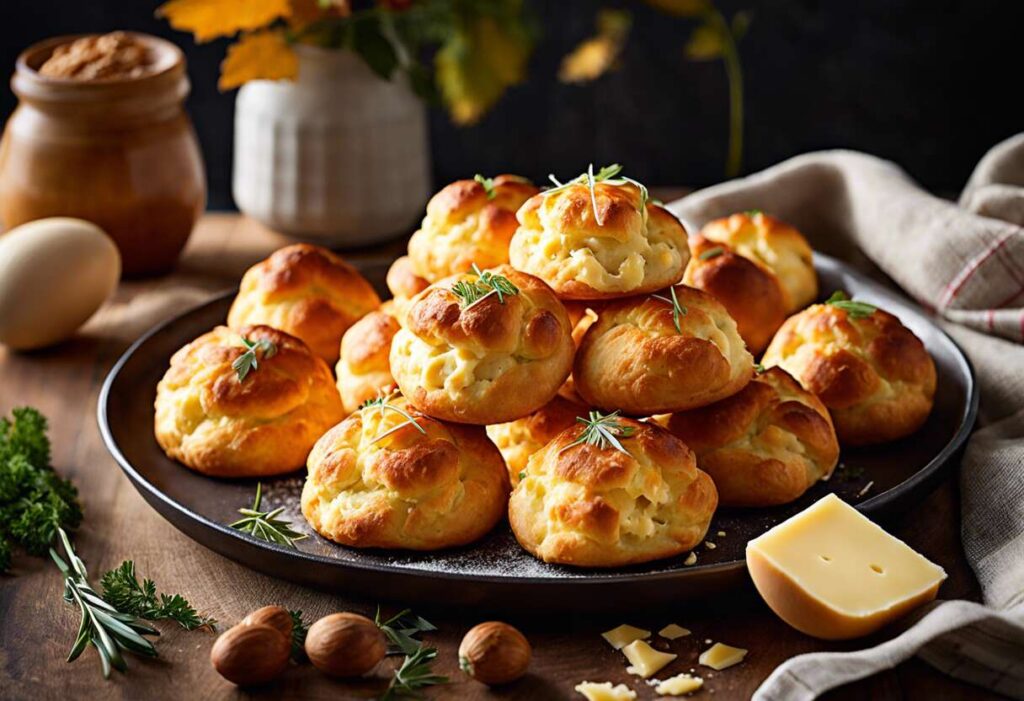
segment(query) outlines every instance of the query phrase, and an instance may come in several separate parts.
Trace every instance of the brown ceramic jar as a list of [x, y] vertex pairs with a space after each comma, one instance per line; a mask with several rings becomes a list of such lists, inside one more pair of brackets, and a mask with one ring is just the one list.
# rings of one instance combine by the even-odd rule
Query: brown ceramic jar
[[20, 55], [11, 83], [20, 103], [7, 123], [0, 146], [0, 219], [7, 229], [35, 219], [53, 216], [73, 216], [94, 222], [110, 235], [121, 252], [124, 275], [135, 276], [161, 273], [173, 267], [196, 221], [205, 208], [206, 186], [202, 158], [192, 125], [182, 105], [190, 89], [183, 53], [171, 43], [149, 35], [131, 34], [149, 48], [150, 66], [141, 76], [85, 80], [42, 76], [38, 70], [56, 48], [79, 37], [58, 37], [35, 44]]

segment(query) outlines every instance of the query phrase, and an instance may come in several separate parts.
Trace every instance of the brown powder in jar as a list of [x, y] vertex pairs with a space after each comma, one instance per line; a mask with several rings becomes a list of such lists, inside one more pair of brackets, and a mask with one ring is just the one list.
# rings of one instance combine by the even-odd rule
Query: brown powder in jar
[[67, 78], [82, 81], [139, 77], [151, 69], [150, 58], [146, 45], [136, 38], [124, 32], [118, 31], [107, 34], [84, 37], [57, 47], [51, 56], [38, 70], [41, 75], [58, 78]]

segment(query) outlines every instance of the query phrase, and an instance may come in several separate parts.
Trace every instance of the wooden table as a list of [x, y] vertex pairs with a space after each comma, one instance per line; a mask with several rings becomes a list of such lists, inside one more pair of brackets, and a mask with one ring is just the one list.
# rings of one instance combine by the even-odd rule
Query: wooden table
[[[177, 272], [164, 278], [122, 283], [116, 295], [73, 340], [55, 348], [27, 354], [11, 353], [0, 347], [0, 412], [25, 404], [39, 408], [50, 418], [56, 468], [79, 486], [86, 518], [74, 541], [94, 577], [128, 558], [135, 560], [139, 575], [153, 578], [162, 591], [183, 593], [203, 612], [230, 626], [259, 606], [274, 603], [302, 609], [313, 618], [343, 609], [372, 615], [376, 603], [308, 589], [250, 571], [186, 538], [150, 509], [126, 479], [102, 445], [95, 421], [95, 403], [103, 377], [126, 346], [148, 327], [236, 283], [245, 269], [287, 240], [235, 215], [209, 214], [198, 226]], [[431, 693], [434, 698], [485, 699], [496, 698], [553, 699], [574, 697], [573, 688], [580, 680], [626, 682], [644, 699], [656, 698], [651, 688], [626, 673], [624, 661], [597, 634], [626, 621], [656, 630], [673, 621], [695, 632], [669, 646], [681, 657], [659, 676], [696, 668], [707, 680], [699, 699], [746, 699], [781, 661], [804, 652], [872, 644], [892, 635], [894, 631], [855, 644], [826, 644], [801, 635], [774, 617], [749, 588], [724, 594], [713, 604], [680, 603], [654, 616], [620, 616], [610, 600], [608, 615], [589, 617], [566, 615], [541, 621], [515, 620], [532, 642], [535, 656], [528, 676], [507, 688], [491, 690], [462, 676], [457, 667], [457, 646], [467, 628], [492, 616], [486, 611], [464, 611], [459, 602], [425, 613], [441, 629], [428, 639], [440, 649], [438, 668], [454, 682]], [[63, 662], [76, 634], [77, 612], [61, 600], [61, 579], [51, 561], [19, 556], [11, 576], [0, 578], [0, 698], [15, 699], [68, 697], [140, 699], [273, 698], [335, 699], [372, 697], [383, 688], [395, 658], [388, 659], [369, 680], [358, 683], [333, 682], [307, 665], [291, 668], [279, 682], [262, 690], [241, 692], [218, 676], [207, 662], [213, 635], [160, 624], [159, 660], [129, 657], [130, 674], [103, 681], [93, 649], [72, 665]], [[948, 571], [950, 577], [942, 589], [943, 597], [978, 599], [978, 587], [965, 561], [959, 539], [959, 508], [952, 478], [893, 527], [896, 534]], [[987, 698], [976, 689], [943, 676], [916, 659], [866, 681], [837, 690], [829, 698], [860, 699], [934, 699]], [[706, 640], [721, 641], [751, 650], [745, 663], [719, 673], [694, 666]], [[353, 258], [394, 257], [403, 245], [399, 243], [353, 254]]]

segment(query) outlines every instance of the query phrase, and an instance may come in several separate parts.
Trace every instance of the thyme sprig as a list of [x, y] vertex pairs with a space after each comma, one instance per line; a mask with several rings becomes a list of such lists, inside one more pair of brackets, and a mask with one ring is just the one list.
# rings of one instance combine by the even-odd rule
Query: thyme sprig
[[411, 609], [405, 609], [390, 618], [383, 620], [380, 607], [378, 606], [375, 616], [374, 622], [386, 636], [389, 642], [387, 652], [390, 655], [400, 654], [411, 655], [423, 644], [414, 637], [420, 633], [438, 630], [435, 626], [423, 618], [412, 613]]
[[282, 545], [296, 549], [295, 541], [307, 538], [307, 534], [300, 533], [292, 529], [290, 521], [279, 518], [285, 507], [281, 506], [270, 511], [261, 511], [262, 491], [262, 484], [258, 483], [255, 499], [251, 508], [242, 508], [237, 511], [245, 517], [228, 525], [229, 527], [251, 535], [265, 541]]
[[390, 402], [398, 396], [397, 390], [386, 394], [382, 394], [377, 397], [365, 401], [359, 410], [361, 411], [377, 409], [382, 420], [386, 411], [392, 411], [402, 416], [405, 420], [397, 425], [375, 437], [370, 443], [371, 445], [409, 425], [415, 427], [421, 434], [426, 435], [426, 431], [411, 414]]
[[277, 354], [277, 346], [271, 341], [267, 339], [259, 339], [255, 341], [251, 341], [243, 335], [240, 340], [247, 350], [232, 362], [232, 368], [236, 371], [239, 383], [243, 381], [250, 372], [258, 369], [257, 351], [261, 351], [264, 361]]
[[505, 304], [505, 296], [513, 296], [519, 294], [519, 289], [507, 277], [487, 271], [481, 271], [474, 262], [472, 266], [472, 273], [478, 278], [474, 281], [462, 280], [455, 283], [451, 290], [459, 299], [461, 309], [467, 310], [492, 295], [497, 295], [500, 304]]
[[553, 174], [549, 174], [549, 178], [555, 186], [545, 191], [545, 197], [575, 185], [586, 185], [589, 189], [594, 216], [599, 227], [604, 225], [597, 205], [595, 187], [597, 183], [604, 183], [608, 185], [621, 186], [629, 183], [640, 189], [641, 199], [638, 210], [642, 213], [646, 210], [646, 206], [650, 199], [649, 191], [645, 185], [631, 178], [624, 176], [620, 176], [623, 168], [619, 163], [601, 167], [595, 175], [592, 162], [588, 167], [587, 171], [573, 179], [563, 183], [556, 178]]
[[493, 178], [486, 177], [479, 173], [474, 176], [475, 181], [483, 186], [488, 200], [493, 200], [497, 195]]
[[669, 287], [670, 298], [663, 295], [651, 295], [653, 298], [671, 305], [672, 311], [673, 323], [678, 333], [682, 333], [680, 318], [687, 315], [687, 308], [679, 302], [675, 291], [675, 287]]
[[199, 615], [196, 610], [185, 598], [178, 594], [170, 595], [160, 593], [158, 598], [155, 583], [146, 577], [140, 585], [136, 576], [135, 567], [133, 560], [126, 560], [118, 567], [103, 574], [100, 581], [104, 599], [117, 610], [148, 620], [173, 620], [186, 630], [194, 630], [200, 628], [215, 630], [216, 619]]
[[710, 260], [724, 254], [725, 250], [722, 246], [714, 246], [714, 247], [707, 249], [699, 254], [698, 258], [703, 261]]
[[400, 668], [394, 671], [394, 675], [386, 691], [381, 697], [381, 701], [388, 701], [401, 696], [419, 696], [419, 690], [426, 687], [448, 683], [448, 677], [434, 673], [432, 665], [438, 653], [437, 648], [428, 648], [419, 644], [412, 653], [406, 655]]
[[835, 290], [826, 302], [826, 304], [845, 311], [851, 319], [862, 319], [870, 316], [878, 309], [874, 305], [864, 302], [851, 300], [849, 296], [842, 290]]
[[76, 639], [66, 661], [71, 662], [78, 658], [89, 645], [94, 646], [99, 654], [103, 677], [108, 679], [112, 668], [123, 673], [127, 673], [127, 665], [121, 651], [128, 652], [142, 656], [157, 657], [157, 652], [152, 643], [143, 636], [159, 636], [159, 632], [132, 614], [119, 611], [97, 594], [88, 581], [88, 574], [84, 564], [74, 551], [66, 532], [58, 527], [58, 535], [68, 560], [64, 560], [53, 548], [49, 550], [51, 557], [64, 577], [64, 600], [77, 605], [81, 613], [81, 620]]
[[577, 417], [577, 422], [582, 424], [586, 427], [575, 440], [562, 448], [559, 452], [563, 452], [576, 445], [589, 444], [602, 449], [612, 448], [626, 455], [630, 455], [628, 451], [623, 447], [619, 439], [631, 437], [636, 432], [634, 427], [625, 425], [620, 422], [620, 414], [618, 410], [606, 415], [592, 409], [589, 413], [589, 418]]

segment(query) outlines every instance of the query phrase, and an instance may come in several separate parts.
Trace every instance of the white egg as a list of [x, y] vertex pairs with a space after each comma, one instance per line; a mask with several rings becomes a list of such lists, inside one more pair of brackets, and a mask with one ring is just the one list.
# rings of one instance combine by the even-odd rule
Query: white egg
[[120, 256], [113, 242], [98, 226], [80, 219], [58, 217], [38, 220], [19, 226], [0, 236], [0, 342], [14, 349], [30, 349], [48, 346], [68, 338], [93, 315], [114, 290], [120, 277], [121, 265]]

